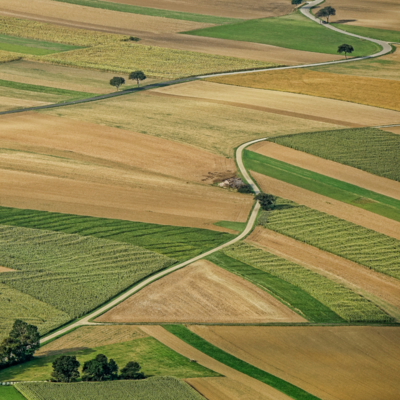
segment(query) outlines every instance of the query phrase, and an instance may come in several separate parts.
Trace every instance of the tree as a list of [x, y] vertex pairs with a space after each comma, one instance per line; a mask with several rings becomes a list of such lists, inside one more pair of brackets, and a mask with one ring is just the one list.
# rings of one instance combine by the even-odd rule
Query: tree
[[76, 356], [69, 356], [65, 355], [59, 357], [52, 363], [53, 371], [51, 375], [53, 382], [73, 382], [77, 380], [80, 375], [78, 369], [80, 365], [79, 361], [76, 360]]
[[348, 44], [343, 44], [338, 47], [338, 53], [340, 53], [340, 54], [344, 52], [345, 54], [346, 60], [347, 58], [347, 54], [351, 54], [354, 50], [353, 46]]
[[302, 2], [302, 0], [292, 0], [291, 3], [291, 4], [296, 5], [303, 3]]
[[330, 6], [328, 6], [321, 9], [315, 14], [317, 16], [315, 17], [321, 18], [325, 17], [327, 18], [326, 22], [329, 23], [329, 17], [332, 16], [336, 15], [336, 10]]
[[89, 361], [85, 362], [82, 371], [83, 374], [82, 379], [84, 381], [101, 381], [112, 380], [117, 379], [118, 367], [116, 363], [113, 359], [108, 360], [106, 356], [102, 354], [98, 354], [95, 358]]
[[113, 77], [110, 81], [110, 85], [111, 85], [117, 88], [117, 92], [120, 86], [124, 84], [125, 84], [125, 79], [122, 77]]
[[129, 79], [136, 80], [137, 82], [138, 88], [139, 86], [139, 81], [145, 80], [147, 78], [145, 74], [142, 71], [138, 70], [137, 71], [131, 72], [129, 76]]
[[121, 373], [119, 377], [120, 379], [129, 380], [134, 380], [145, 379], [145, 375], [141, 372], [140, 373], [141, 366], [136, 362], [131, 361], [127, 363], [125, 367], [121, 369]]
[[263, 210], [269, 210], [275, 206], [275, 203], [277, 198], [271, 194], [261, 193], [257, 195], [254, 198], [260, 202], [260, 205]]
[[238, 192], [240, 193], [244, 193], [248, 194], [249, 193], [253, 193], [253, 190], [251, 185], [247, 184], [243, 184], [238, 188]]

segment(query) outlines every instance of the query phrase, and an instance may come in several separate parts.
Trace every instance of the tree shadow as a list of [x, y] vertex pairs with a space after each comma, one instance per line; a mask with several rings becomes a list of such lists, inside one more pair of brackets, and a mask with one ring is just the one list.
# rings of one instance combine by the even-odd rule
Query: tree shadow
[[341, 19], [343, 20], [338, 20], [333, 23], [344, 24], [357, 21], [356, 19]]

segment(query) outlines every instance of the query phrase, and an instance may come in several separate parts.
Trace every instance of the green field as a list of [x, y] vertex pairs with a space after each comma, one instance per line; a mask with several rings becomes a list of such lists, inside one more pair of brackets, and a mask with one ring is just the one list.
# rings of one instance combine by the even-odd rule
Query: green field
[[249, 170], [254, 171], [322, 195], [369, 211], [377, 214], [400, 222], [400, 200], [385, 196], [345, 182], [332, 178], [268, 157], [246, 150], [243, 158], [245, 167]]
[[186, 383], [173, 377], [156, 377], [140, 381], [124, 381], [102, 382], [87, 382], [79, 384], [32, 383], [23, 383], [17, 384], [17, 388], [24, 394], [27, 400], [110, 400], [180, 400], [204, 400], [204, 397]]
[[203, 339], [199, 336], [195, 334], [185, 327], [181, 325], [166, 325], [164, 328], [175, 335], [179, 338], [193, 347], [224, 364], [256, 379], [286, 394], [296, 400], [318, 400], [318, 398], [299, 388], [271, 374], [249, 364], [222, 350]]
[[299, 12], [294, 14], [278, 17], [262, 19], [257, 19], [215, 27], [207, 28], [186, 32], [186, 34], [209, 37], [242, 41], [253, 42], [278, 46], [298, 50], [332, 54], [337, 54], [338, 46], [344, 43], [351, 44], [355, 50], [351, 55], [355, 57], [377, 53], [381, 47], [374, 43], [355, 38], [350, 38], [343, 34], [327, 29], [323, 26], [319, 25], [303, 16]]
[[70, 45], [55, 43], [10, 36], [5, 35], [1, 34], [0, 37], [0, 50], [15, 52], [23, 54], [40, 55], [44, 55], [78, 49], [79, 47]]
[[400, 257], [400, 241], [352, 223], [310, 208], [302, 206], [287, 200], [278, 199], [276, 208], [268, 213], [263, 213], [258, 222], [267, 228], [342, 257], [348, 259], [366, 267], [391, 276], [400, 279], [399, 261]]
[[203, 229], [171, 226], [111, 219], [91, 217], [32, 210], [27, 210], [14, 208], [0, 207], [0, 225], [5, 225], [47, 230], [100, 238], [139, 246], [177, 260], [183, 261], [194, 257], [232, 239], [233, 235], [226, 233]]
[[400, 31], [387, 30], [357, 26], [352, 25], [344, 24], [333, 23], [332, 25], [344, 31], [366, 37], [386, 41], [396, 43], [400, 43]]
[[[80, 372], [85, 361], [95, 358], [97, 354], [103, 354], [110, 358], [114, 359], [121, 369], [130, 361], [136, 361], [141, 365], [143, 373], [147, 376], [163, 376], [170, 375], [180, 378], [215, 376], [220, 375], [196, 363], [191, 363], [189, 359], [175, 352], [152, 337], [146, 337], [125, 342], [92, 348], [86, 348], [68, 349], [62, 354], [74, 355], [81, 364]], [[52, 362], [61, 355], [60, 354], [37, 358], [22, 364], [10, 367], [0, 371], [0, 381], [43, 381], [49, 379], [52, 371]]]
[[230, 257], [221, 252], [217, 252], [207, 257], [207, 259], [220, 267], [249, 281], [271, 294], [283, 303], [305, 318], [312, 322], [325, 323], [342, 323], [345, 321], [329, 308], [305, 291], [298, 287], [282, 279], [267, 272], [249, 265], [238, 260]]
[[373, 174], [395, 180], [400, 181], [400, 136], [392, 133], [373, 128], [356, 128], [352, 129], [347, 129], [331, 131], [325, 131], [310, 133], [303, 133], [296, 135], [291, 135], [269, 139], [272, 142], [317, 156], [360, 169]]
[[227, 228], [232, 230], [240, 232], [243, 231], [246, 226], [246, 223], [239, 222], [225, 221], [219, 221], [215, 223], [214, 224], [214, 225]]
[[0, 384], [0, 399], [3, 400], [26, 400], [26, 398], [20, 394], [17, 389], [12, 386], [1, 386]]
[[53, 0], [56, 1], [78, 5], [122, 12], [129, 13], [160, 17], [206, 23], [218, 25], [240, 21], [239, 19], [192, 13], [183, 12], [166, 10], [161, 9], [137, 6], [125, 4], [104, 1], [102, 0]]
[[393, 319], [373, 303], [357, 294], [348, 288], [304, 267], [260, 249], [252, 245], [242, 242], [238, 244], [234, 244], [223, 250], [225, 254], [242, 262], [269, 273], [298, 287], [308, 293], [348, 322], [389, 322]]

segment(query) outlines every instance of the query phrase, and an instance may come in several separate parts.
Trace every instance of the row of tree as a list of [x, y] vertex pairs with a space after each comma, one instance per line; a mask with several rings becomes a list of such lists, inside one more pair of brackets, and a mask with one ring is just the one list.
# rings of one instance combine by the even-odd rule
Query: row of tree
[[[136, 80], [137, 82], [138, 87], [139, 87], [140, 81], [144, 81], [147, 77], [142, 71], [138, 70], [134, 71], [129, 74], [129, 79]], [[110, 81], [110, 85], [116, 87], [118, 92], [119, 87], [124, 84], [125, 84], [125, 79], [122, 77], [113, 77]]]

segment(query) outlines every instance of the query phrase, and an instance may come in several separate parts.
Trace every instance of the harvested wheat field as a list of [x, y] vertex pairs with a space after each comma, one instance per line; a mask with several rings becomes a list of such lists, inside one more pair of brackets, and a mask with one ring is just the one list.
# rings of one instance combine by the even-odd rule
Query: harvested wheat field
[[[184, 97], [196, 97], [199, 99], [209, 99], [243, 103], [255, 107], [266, 107], [289, 112], [295, 112], [309, 116], [310, 119], [315, 118], [325, 118], [329, 117], [331, 123], [336, 122], [356, 124], [360, 126], [369, 126], [400, 123], [400, 112], [330, 99], [319, 98], [305, 95], [241, 87], [219, 84], [211, 82], [199, 81], [191, 82], [155, 90], [156, 92], [176, 95]], [[328, 114], [326, 110], [330, 110]]]
[[0, 273], [6, 272], [10, 272], [15, 270], [6, 267], [0, 266]]
[[346, 182], [390, 197], [395, 198], [400, 200], [400, 182], [385, 178], [354, 168], [335, 162], [328, 160], [283, 146], [271, 142], [265, 141], [254, 145], [248, 148], [250, 150], [268, 157], [282, 161], [292, 165]]
[[[259, 89], [274, 90], [308, 95], [346, 101], [400, 111], [400, 98], [398, 94], [400, 91], [400, 81], [394, 81], [375, 78], [348, 76], [341, 74], [337, 74], [326, 72], [319, 72], [306, 69], [295, 69], [291, 70], [283, 70], [217, 77], [208, 79], [207, 81]], [[379, 92], [379, 96], [375, 95]]]
[[342, 127], [324, 122], [299, 118], [224, 104], [211, 103], [206, 99], [199, 99], [188, 101], [186, 97], [172, 97], [158, 94], [154, 96], [152, 91], [102, 101], [55, 109], [43, 110], [40, 114], [60, 116], [75, 120], [89, 122], [146, 134], [190, 145], [226, 157], [233, 157], [235, 147], [249, 140], [266, 136], [337, 129]]
[[280, 257], [287, 259], [323, 275], [330, 279], [349, 287], [354, 291], [367, 298], [376, 304], [398, 320], [400, 319], [400, 282], [397, 280], [364, 267], [343, 258], [316, 248], [307, 244], [258, 226], [246, 240], [251, 243], [261, 246], [268, 251]]
[[293, 201], [297, 203], [337, 217], [372, 230], [376, 231], [400, 240], [400, 223], [396, 221], [365, 210], [304, 189], [264, 175], [251, 171], [251, 174], [259, 185], [262, 191]]
[[306, 322], [306, 320], [285, 306], [269, 294], [256, 286], [206, 260], [200, 260], [157, 281], [146, 287], [95, 320], [99, 322], [175, 322], [240, 323], [293, 322]]
[[190, 359], [195, 359], [199, 364], [220, 374], [229, 379], [234, 381], [239, 384], [250, 388], [258, 393], [263, 395], [262, 400], [293, 400], [292, 398], [258, 380], [225, 365], [211, 357], [194, 348], [160, 326], [145, 325], [140, 327], [144, 332], [153, 337], [176, 352]]
[[101, 325], [99, 326], [83, 326], [43, 346], [37, 351], [35, 352], [35, 356], [40, 357], [44, 357], [64, 353], [73, 352], [77, 352], [85, 349], [113, 344], [141, 338], [149, 336], [138, 327], [126, 325]]
[[216, 346], [253, 365], [277, 376], [301, 388], [323, 400], [374, 400], [378, 399], [397, 400], [400, 389], [400, 381], [398, 377], [400, 370], [400, 329], [392, 327], [296, 327], [190, 326], [191, 330]]
[[400, 134], [400, 126], [395, 126], [397, 127], [393, 127], [383, 128], [383, 130], [397, 134]]
[[225, 377], [195, 378], [186, 379], [184, 380], [208, 400], [224, 400], [228, 399], [233, 400], [266, 400], [271, 398], [258, 392], [250, 387], [246, 385]]
[[48, 102], [34, 100], [28, 99], [23, 99], [4, 96], [0, 96], [0, 112], [5, 111], [11, 110], [17, 108], [22, 108], [38, 106], [49, 104]]

